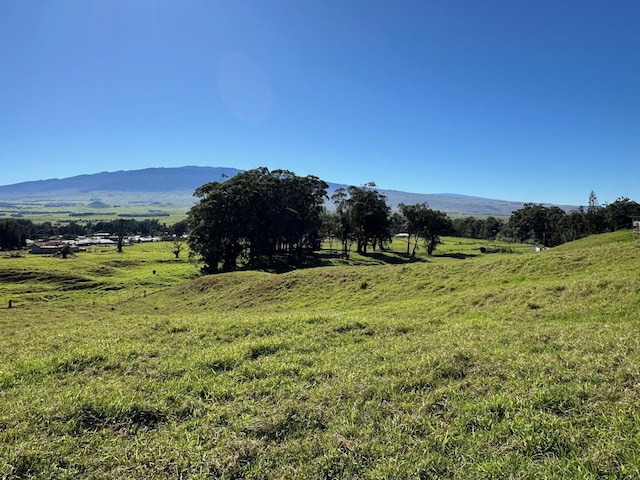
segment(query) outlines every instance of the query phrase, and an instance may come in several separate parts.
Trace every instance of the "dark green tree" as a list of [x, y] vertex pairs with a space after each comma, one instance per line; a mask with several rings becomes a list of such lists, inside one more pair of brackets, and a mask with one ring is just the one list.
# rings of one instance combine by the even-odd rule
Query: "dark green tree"
[[560, 243], [564, 243], [577, 240], [583, 237], [587, 234], [587, 229], [585, 217], [585, 213], [583, 207], [579, 207], [578, 210], [572, 211], [564, 216], [561, 221], [559, 226], [560, 232]]
[[10, 219], [0, 220], [0, 250], [10, 250], [22, 248], [25, 244], [26, 239], [24, 230], [20, 224], [14, 220]]
[[510, 229], [518, 240], [523, 242], [538, 243], [548, 247], [557, 245], [562, 243], [562, 227], [564, 220], [565, 212], [557, 206], [547, 207], [540, 204], [526, 203], [522, 208], [512, 213], [509, 222]]
[[502, 230], [504, 226], [504, 221], [496, 218], [492, 216], [487, 216], [482, 223], [480, 230], [480, 238], [488, 240], [495, 240], [498, 235]]
[[[401, 213], [405, 219], [407, 237], [407, 247], [406, 254], [410, 253], [412, 257], [415, 257], [419, 239], [423, 234], [427, 207], [429, 206], [425, 203], [420, 203], [411, 205], [407, 205], [402, 202], [399, 206]], [[410, 247], [413, 238], [413, 248]]]
[[598, 201], [595, 192], [591, 190], [589, 197], [587, 210], [585, 218], [587, 231], [588, 234], [596, 234], [605, 232], [607, 228], [606, 223], [605, 213]]
[[350, 186], [348, 189], [349, 197], [346, 201], [348, 205], [349, 215], [353, 233], [356, 243], [358, 253], [366, 254], [368, 245], [371, 245], [374, 251], [378, 247], [382, 248], [385, 242], [389, 242], [391, 239], [389, 218], [391, 213], [390, 208], [387, 204], [386, 197], [378, 192], [375, 184], [371, 182], [362, 187]]
[[425, 226], [423, 232], [426, 247], [428, 255], [432, 255], [437, 246], [441, 243], [440, 237], [451, 233], [452, 229], [452, 225], [451, 220], [447, 217], [446, 213], [437, 210], [427, 209], [424, 221], [425, 221]]
[[494, 240], [504, 227], [504, 221], [491, 216], [484, 219], [474, 218], [476, 217], [469, 217], [452, 219], [453, 231], [453, 235], [465, 238], [474, 238], [490, 240]]
[[614, 202], [603, 208], [603, 216], [605, 220], [608, 231], [614, 231], [622, 229], [632, 228], [632, 216], [640, 216], [640, 204], [625, 197], [621, 197]]
[[115, 223], [117, 238], [117, 252], [122, 253], [125, 240], [127, 236], [131, 231], [130, 226], [131, 228], [131, 220], [119, 219], [115, 221]]
[[170, 225], [168, 229], [168, 233], [177, 237], [181, 237], [188, 232], [188, 222], [186, 219], [177, 222], [172, 225]]

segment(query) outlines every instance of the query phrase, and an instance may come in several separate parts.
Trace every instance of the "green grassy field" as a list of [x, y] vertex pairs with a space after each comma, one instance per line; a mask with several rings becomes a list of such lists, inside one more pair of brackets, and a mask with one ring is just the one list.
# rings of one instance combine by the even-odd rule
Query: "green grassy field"
[[175, 197], [159, 195], [154, 196], [158, 201], [149, 201], [149, 195], [138, 197], [145, 200], [137, 200], [135, 195], [110, 196], [99, 199], [84, 197], [56, 198], [37, 198], [6, 202], [0, 202], [0, 219], [7, 218], [21, 218], [30, 220], [36, 223], [49, 222], [55, 225], [63, 225], [70, 222], [75, 222], [81, 224], [88, 222], [110, 221], [120, 218], [134, 218], [138, 220], [151, 219], [158, 219], [160, 223], [173, 224], [185, 218], [190, 206], [176, 201]]
[[0, 478], [387, 478], [639, 478], [640, 470], [640, 238], [627, 231], [593, 237], [542, 252], [479, 254], [481, 243], [448, 238], [436, 256], [405, 264], [400, 243], [390, 252], [340, 262], [327, 254], [324, 266], [276, 274], [246, 271], [198, 278], [196, 267], [185, 260], [173, 260], [168, 244], [140, 244], [119, 253], [97, 251], [66, 260], [42, 257], [0, 258]]

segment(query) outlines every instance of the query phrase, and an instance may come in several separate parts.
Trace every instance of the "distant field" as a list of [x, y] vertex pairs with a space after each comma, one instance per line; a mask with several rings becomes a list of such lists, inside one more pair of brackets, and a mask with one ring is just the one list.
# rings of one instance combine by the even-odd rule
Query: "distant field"
[[169, 244], [139, 244], [120, 253], [97, 249], [66, 260], [48, 257], [0, 258], [0, 478], [472, 478], [639, 478], [640, 466], [640, 237], [626, 231], [592, 237], [537, 254], [524, 246], [509, 253], [481, 254], [479, 248], [508, 252], [507, 245], [447, 238], [434, 258], [421, 257], [407, 264], [402, 243], [396, 240], [391, 251], [343, 261], [324, 251], [324, 266], [276, 274], [249, 271], [201, 277], [185, 257], [174, 261]]
[[113, 220], [119, 218], [134, 218], [141, 220], [148, 218], [157, 218], [162, 223], [172, 224], [185, 218], [190, 207], [185, 205], [171, 203], [163, 200], [171, 200], [160, 198], [156, 201], [132, 201], [127, 198], [114, 197], [102, 199], [68, 199], [63, 198], [55, 199], [39, 199], [4, 202], [0, 202], [0, 218], [23, 218], [38, 223], [45, 222], [58, 223], [71, 222], [82, 223], [87, 221], [96, 222]]

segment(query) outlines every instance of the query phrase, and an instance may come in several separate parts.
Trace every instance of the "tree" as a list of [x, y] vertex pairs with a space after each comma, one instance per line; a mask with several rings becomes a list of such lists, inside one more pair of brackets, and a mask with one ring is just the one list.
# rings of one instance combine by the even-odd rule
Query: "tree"
[[332, 254], [334, 249], [334, 244], [340, 237], [340, 219], [337, 212], [331, 212], [323, 211], [321, 218], [322, 220], [320, 232], [322, 237], [327, 239], [329, 243], [329, 250]]
[[350, 255], [350, 251], [354, 240], [354, 229], [351, 214], [351, 203], [348, 202], [348, 192], [343, 188], [337, 188], [331, 197], [331, 201], [333, 202], [336, 209], [336, 226], [339, 239], [341, 243], [342, 257], [348, 259]]
[[26, 237], [23, 227], [17, 222], [14, 220], [11, 219], [7, 220], [0, 220], [0, 250], [8, 250], [19, 249], [25, 245]]
[[181, 237], [187, 233], [189, 228], [188, 221], [185, 219], [175, 223], [168, 228], [168, 232], [173, 235], [177, 237]]
[[509, 226], [517, 240], [524, 242], [539, 243], [545, 246], [554, 246], [562, 243], [562, 227], [564, 220], [565, 212], [557, 206], [547, 207], [540, 204], [526, 203], [523, 208], [513, 212], [509, 222]]
[[578, 209], [571, 212], [564, 216], [559, 225], [561, 241], [560, 243], [564, 243], [576, 240], [585, 236], [587, 231], [585, 219], [585, 213], [583, 207], [579, 207]]
[[173, 255], [174, 253], [175, 259], [179, 259], [179, 256], [182, 251], [184, 247], [183, 241], [180, 237], [176, 237], [173, 241], [172, 251]]
[[402, 202], [399, 206], [401, 212], [404, 218], [408, 235], [407, 240], [407, 248], [406, 253], [410, 254], [410, 247], [412, 236], [413, 238], [413, 248], [410, 256], [415, 257], [418, 241], [423, 232], [425, 211], [428, 209], [427, 203], [420, 203], [412, 205], [406, 205]]
[[498, 235], [501, 231], [504, 226], [504, 221], [503, 221], [492, 216], [488, 216], [482, 223], [480, 230], [480, 238], [488, 240], [495, 240]]
[[116, 221], [117, 229], [117, 251], [122, 254], [123, 249], [124, 241], [129, 231], [128, 227], [129, 227], [131, 220], [120, 219]]
[[188, 222], [191, 230], [188, 240], [191, 249], [201, 255], [205, 265], [203, 270], [207, 273], [234, 270], [241, 258], [251, 265], [257, 265], [263, 257], [271, 260], [274, 254], [286, 253], [292, 261], [302, 257], [304, 246], [315, 247], [319, 245], [321, 217], [328, 184], [314, 176], [298, 177], [292, 172], [284, 170], [271, 171], [262, 167], [241, 173], [223, 182], [212, 182], [199, 187], [193, 194], [201, 200], [189, 211]]
[[[446, 213], [440, 211], [429, 209], [427, 203], [419, 203], [414, 205], [410, 205], [400, 204], [401, 213], [405, 216], [409, 235], [414, 237], [414, 243], [411, 255], [415, 257], [418, 241], [421, 236], [424, 240], [428, 255], [432, 255], [437, 246], [440, 242], [440, 236], [445, 235], [451, 232], [453, 228], [451, 220], [447, 218]], [[407, 253], [409, 253], [409, 243], [408, 241]]]
[[484, 219], [478, 219], [474, 217], [458, 218], [452, 220], [453, 230], [453, 234], [456, 236], [466, 238], [477, 238], [489, 240], [494, 240], [504, 227], [504, 222], [501, 220], [491, 216]]
[[375, 252], [377, 246], [382, 247], [384, 243], [391, 240], [389, 215], [390, 217], [390, 208], [386, 202], [386, 197], [378, 192], [374, 183], [370, 182], [361, 188], [353, 186], [348, 187], [349, 198], [347, 200], [350, 221], [358, 253], [366, 254], [368, 245], [371, 245]]
[[68, 242], [64, 242], [58, 251], [54, 256], [59, 257], [63, 259], [67, 259], [68, 255], [69, 256], [75, 257], [75, 255], [71, 250], [71, 244]]
[[607, 227], [609, 231], [614, 231], [633, 227], [631, 217], [640, 215], [640, 204], [625, 197], [621, 197], [614, 202], [604, 207], [603, 215]]
[[436, 249], [437, 245], [441, 243], [440, 236], [450, 233], [452, 229], [452, 225], [450, 219], [448, 219], [446, 213], [435, 210], [427, 209], [425, 217], [425, 225], [423, 231], [427, 252], [428, 255], [432, 255], [433, 251]]
[[603, 208], [600, 205], [597, 199], [595, 192], [591, 190], [589, 197], [587, 210], [585, 219], [586, 221], [587, 233], [592, 234], [603, 233], [606, 229], [606, 221]]

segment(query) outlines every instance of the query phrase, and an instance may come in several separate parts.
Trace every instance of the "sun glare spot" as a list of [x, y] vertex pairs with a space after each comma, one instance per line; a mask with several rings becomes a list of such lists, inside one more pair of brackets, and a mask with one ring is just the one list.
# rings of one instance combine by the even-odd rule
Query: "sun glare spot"
[[262, 121], [269, 115], [272, 105], [272, 94], [268, 79], [262, 69], [250, 58], [244, 54], [236, 52], [224, 53], [218, 62], [217, 77], [218, 90], [229, 112], [240, 119], [248, 123], [256, 123]]

